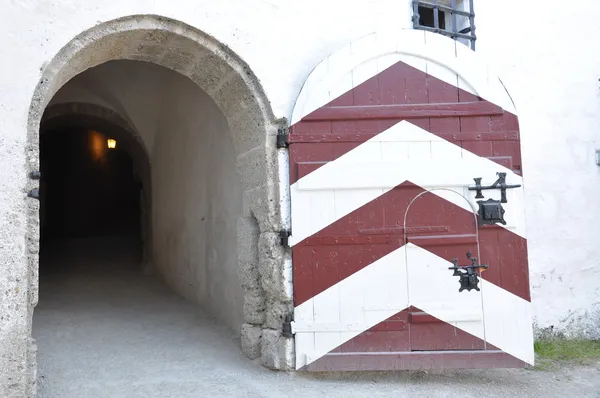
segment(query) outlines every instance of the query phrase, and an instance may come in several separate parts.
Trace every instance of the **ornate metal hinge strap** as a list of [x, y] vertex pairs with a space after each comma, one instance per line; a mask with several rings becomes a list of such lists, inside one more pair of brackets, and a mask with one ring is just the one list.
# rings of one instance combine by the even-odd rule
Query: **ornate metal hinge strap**
[[454, 270], [453, 276], [459, 276], [459, 281], [460, 285], [459, 292], [465, 290], [469, 291], [473, 290], [480, 291], [478, 286], [479, 280], [477, 272], [477, 269], [487, 269], [489, 266], [486, 264], [477, 264], [477, 258], [472, 257], [471, 251], [468, 251], [466, 255], [469, 260], [471, 261], [471, 265], [466, 266], [462, 266], [458, 265], [458, 258], [452, 258], [453, 267], [449, 267], [449, 269]]
[[507, 203], [506, 193], [506, 189], [509, 189], [521, 187], [521, 185], [517, 184], [506, 184], [506, 173], [502, 172], [502, 173], [498, 172], [497, 174], [498, 178], [492, 185], [488, 186], [482, 186], [481, 183], [482, 178], [474, 178], [476, 186], [470, 186], [468, 189], [471, 191], [475, 190], [477, 193], [475, 197], [477, 199], [483, 199], [484, 197], [481, 191], [484, 190], [497, 189], [501, 189], [501, 203]]

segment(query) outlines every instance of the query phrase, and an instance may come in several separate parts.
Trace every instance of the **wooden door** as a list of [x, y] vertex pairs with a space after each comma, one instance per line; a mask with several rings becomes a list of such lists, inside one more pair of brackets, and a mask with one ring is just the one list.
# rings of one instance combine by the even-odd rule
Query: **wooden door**
[[[294, 300], [294, 315], [290, 325], [295, 338], [296, 368], [300, 370], [369, 370], [443, 368], [520, 367], [533, 362], [533, 334], [531, 320], [519, 134], [515, 107], [499, 79], [495, 77], [471, 50], [443, 36], [409, 30], [392, 37], [375, 34], [358, 40], [328, 57], [312, 71], [297, 100], [288, 139], [290, 168], [291, 236]], [[468, 264], [467, 251], [490, 268], [479, 273], [478, 290], [459, 291], [459, 279], [449, 268], [456, 256], [459, 265]], [[502, 206], [502, 216], [491, 222], [481, 217], [494, 216], [494, 210], [479, 214], [479, 207], [490, 198]], [[481, 187], [493, 185], [499, 173], [505, 173], [505, 198], [499, 189], [472, 191], [478, 177]]]

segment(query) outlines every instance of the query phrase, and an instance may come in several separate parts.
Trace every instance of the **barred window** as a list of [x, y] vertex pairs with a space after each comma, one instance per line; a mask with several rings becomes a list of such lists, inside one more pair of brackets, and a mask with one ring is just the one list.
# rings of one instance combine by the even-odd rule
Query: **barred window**
[[473, 0], [435, 0], [423, 1], [413, 0], [413, 25], [414, 29], [426, 30], [448, 36], [468, 46], [475, 51], [475, 43], [476, 39], [475, 30], [473, 4]]

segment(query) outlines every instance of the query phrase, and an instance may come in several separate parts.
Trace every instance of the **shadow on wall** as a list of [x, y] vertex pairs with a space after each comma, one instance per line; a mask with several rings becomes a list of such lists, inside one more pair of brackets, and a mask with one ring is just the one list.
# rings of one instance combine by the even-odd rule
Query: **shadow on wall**
[[164, 86], [158, 113], [151, 162], [152, 166], [153, 228], [153, 258], [159, 272], [174, 289], [189, 299], [200, 303], [212, 314], [237, 331], [243, 322], [243, 295], [238, 274], [237, 221], [242, 214], [242, 186], [236, 170], [236, 156], [227, 120], [211, 98], [185, 77], [172, 73], [168, 85]]

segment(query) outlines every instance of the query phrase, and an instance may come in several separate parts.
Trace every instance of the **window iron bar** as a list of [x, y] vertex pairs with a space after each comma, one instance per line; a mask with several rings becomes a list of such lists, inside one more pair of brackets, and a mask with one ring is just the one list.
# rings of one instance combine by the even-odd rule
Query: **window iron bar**
[[466, 39], [475, 40], [475, 36], [467, 34], [457, 33], [459, 32], [456, 33], [441, 29], [436, 29], [431, 27], [423, 26], [422, 26], [418, 29], [429, 31], [435, 33], [444, 34], [448, 36], [454, 36], [457, 38], [462, 38]]
[[434, 27], [435, 29], [439, 29], [439, 13], [438, 4], [438, 0], [433, 0], [435, 1], [433, 10], [434, 20]]
[[[457, 32], [456, 16], [455, 12], [451, 11], [452, 25], [452, 32]], [[452, 9], [455, 9], [456, 7], [456, 0], [451, 0], [451, 5]]]
[[[413, 28], [423, 30], [448, 36], [454, 39], [465, 39], [469, 40], [471, 49], [475, 51], [475, 39], [476, 41], [474, 18], [473, 0], [468, 0], [469, 11], [457, 10], [456, 0], [451, 0], [450, 7], [439, 4], [439, 0], [422, 1], [418, 0], [413, 0]], [[433, 27], [429, 25], [421, 25], [419, 9], [421, 7], [432, 9], [433, 19]], [[450, 12], [451, 20], [451, 26], [449, 30], [445, 25], [442, 29], [440, 26], [439, 14], [440, 10], [443, 12]], [[468, 18], [470, 26], [464, 28], [458, 31], [456, 16], [463, 16]]]
[[437, 7], [439, 10], [452, 13], [457, 15], [469, 17], [474, 15], [474, 14], [468, 11], [459, 10], [451, 7], [438, 4], [437, 6], [432, 3], [428, 3], [422, 2], [417, 0], [415, 3], [417, 3], [417, 7], [422, 7], [426, 8], [433, 9]]
[[474, 10], [473, 5], [474, 7], [474, 2], [473, 0], [469, 0], [469, 10], [471, 14], [469, 18], [470, 22], [471, 32], [473, 36], [473, 40], [471, 40], [471, 48], [474, 52], [475, 48], [475, 41], [476, 37], [475, 32], [474, 14]]

